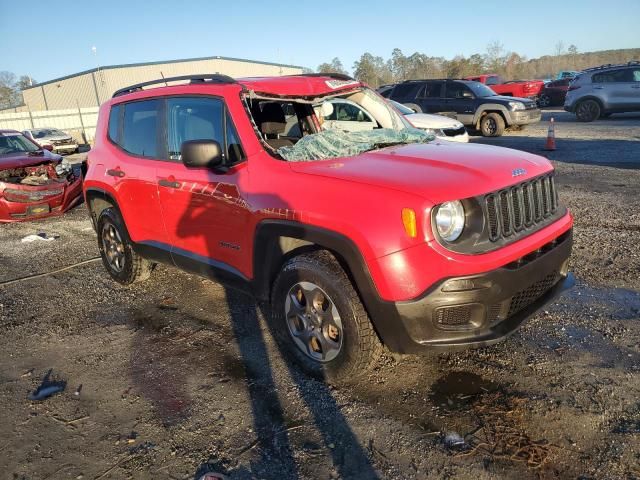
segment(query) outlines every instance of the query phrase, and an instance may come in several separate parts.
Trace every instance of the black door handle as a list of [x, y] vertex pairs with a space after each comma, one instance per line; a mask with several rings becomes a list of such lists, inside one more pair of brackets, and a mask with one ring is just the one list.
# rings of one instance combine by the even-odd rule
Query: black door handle
[[174, 189], [180, 188], [181, 184], [180, 183], [176, 181], [171, 181], [166, 179], [162, 179], [157, 183], [161, 186], [167, 187], [170, 188], [176, 188]]
[[117, 169], [110, 169], [106, 171], [106, 174], [112, 176], [121, 178], [125, 176], [125, 172], [121, 170]]

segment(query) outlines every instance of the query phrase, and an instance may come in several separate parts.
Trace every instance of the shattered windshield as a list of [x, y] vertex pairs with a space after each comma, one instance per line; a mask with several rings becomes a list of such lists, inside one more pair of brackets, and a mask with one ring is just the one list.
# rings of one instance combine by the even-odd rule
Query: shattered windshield
[[274, 156], [290, 161], [308, 161], [356, 155], [368, 150], [406, 143], [419, 143], [431, 141], [433, 137], [412, 127], [405, 118], [382, 97], [366, 87], [360, 87], [347, 91], [313, 98], [305, 97], [284, 99], [252, 93], [245, 99], [260, 138]]

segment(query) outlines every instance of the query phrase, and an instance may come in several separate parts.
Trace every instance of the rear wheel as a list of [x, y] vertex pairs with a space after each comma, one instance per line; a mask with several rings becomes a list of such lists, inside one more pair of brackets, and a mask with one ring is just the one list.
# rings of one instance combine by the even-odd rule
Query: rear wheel
[[546, 94], [541, 94], [538, 100], [538, 106], [542, 108], [550, 106], [552, 102], [550, 96]]
[[274, 336], [284, 351], [307, 373], [324, 377], [331, 382], [343, 382], [365, 374], [375, 365], [382, 352], [382, 346], [356, 291], [335, 257], [328, 250], [299, 255], [286, 262], [274, 283], [271, 300], [271, 320]]
[[601, 114], [601, 109], [600, 105], [597, 101], [590, 99], [582, 101], [576, 106], [576, 111], [575, 111], [577, 119], [582, 122], [590, 122], [595, 120], [599, 118]]
[[97, 223], [98, 245], [103, 264], [112, 278], [123, 284], [129, 284], [147, 279], [153, 268], [153, 264], [139, 256], [133, 249], [129, 236], [121, 216], [114, 207], [104, 209], [100, 214]]
[[480, 124], [480, 130], [483, 136], [488, 137], [494, 137], [501, 136], [503, 133], [505, 128], [505, 124], [504, 120], [500, 114], [496, 113], [489, 113], [481, 119]]
[[412, 103], [405, 103], [404, 105], [409, 108], [413, 110], [417, 113], [423, 113], [422, 109], [419, 105]]

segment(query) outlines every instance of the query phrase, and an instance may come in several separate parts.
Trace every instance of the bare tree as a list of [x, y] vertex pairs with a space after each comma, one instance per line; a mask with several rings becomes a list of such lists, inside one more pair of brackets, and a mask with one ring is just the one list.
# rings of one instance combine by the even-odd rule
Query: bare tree
[[346, 74], [348, 73], [344, 68], [342, 63], [338, 57], [336, 57], [329, 63], [324, 63], [318, 66], [317, 73], [339, 73]]

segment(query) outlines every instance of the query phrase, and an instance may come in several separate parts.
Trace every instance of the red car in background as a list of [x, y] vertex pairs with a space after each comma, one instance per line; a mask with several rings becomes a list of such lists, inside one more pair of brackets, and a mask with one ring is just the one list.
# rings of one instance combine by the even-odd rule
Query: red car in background
[[0, 130], [0, 223], [27, 220], [62, 214], [78, 203], [82, 197], [82, 166], [63, 162], [61, 156], [52, 153], [36, 144], [17, 131], [11, 130]]
[[556, 80], [546, 84], [542, 91], [538, 100], [539, 107], [546, 107], [554, 105], [563, 105], [571, 82], [574, 78], [565, 78], [560, 80]]
[[502, 77], [496, 74], [484, 74], [479, 76], [465, 77], [465, 79], [479, 82], [488, 86], [498, 94], [501, 95], [537, 100], [544, 86], [544, 82], [540, 80], [535, 80], [523, 81], [517, 80], [505, 82]]

